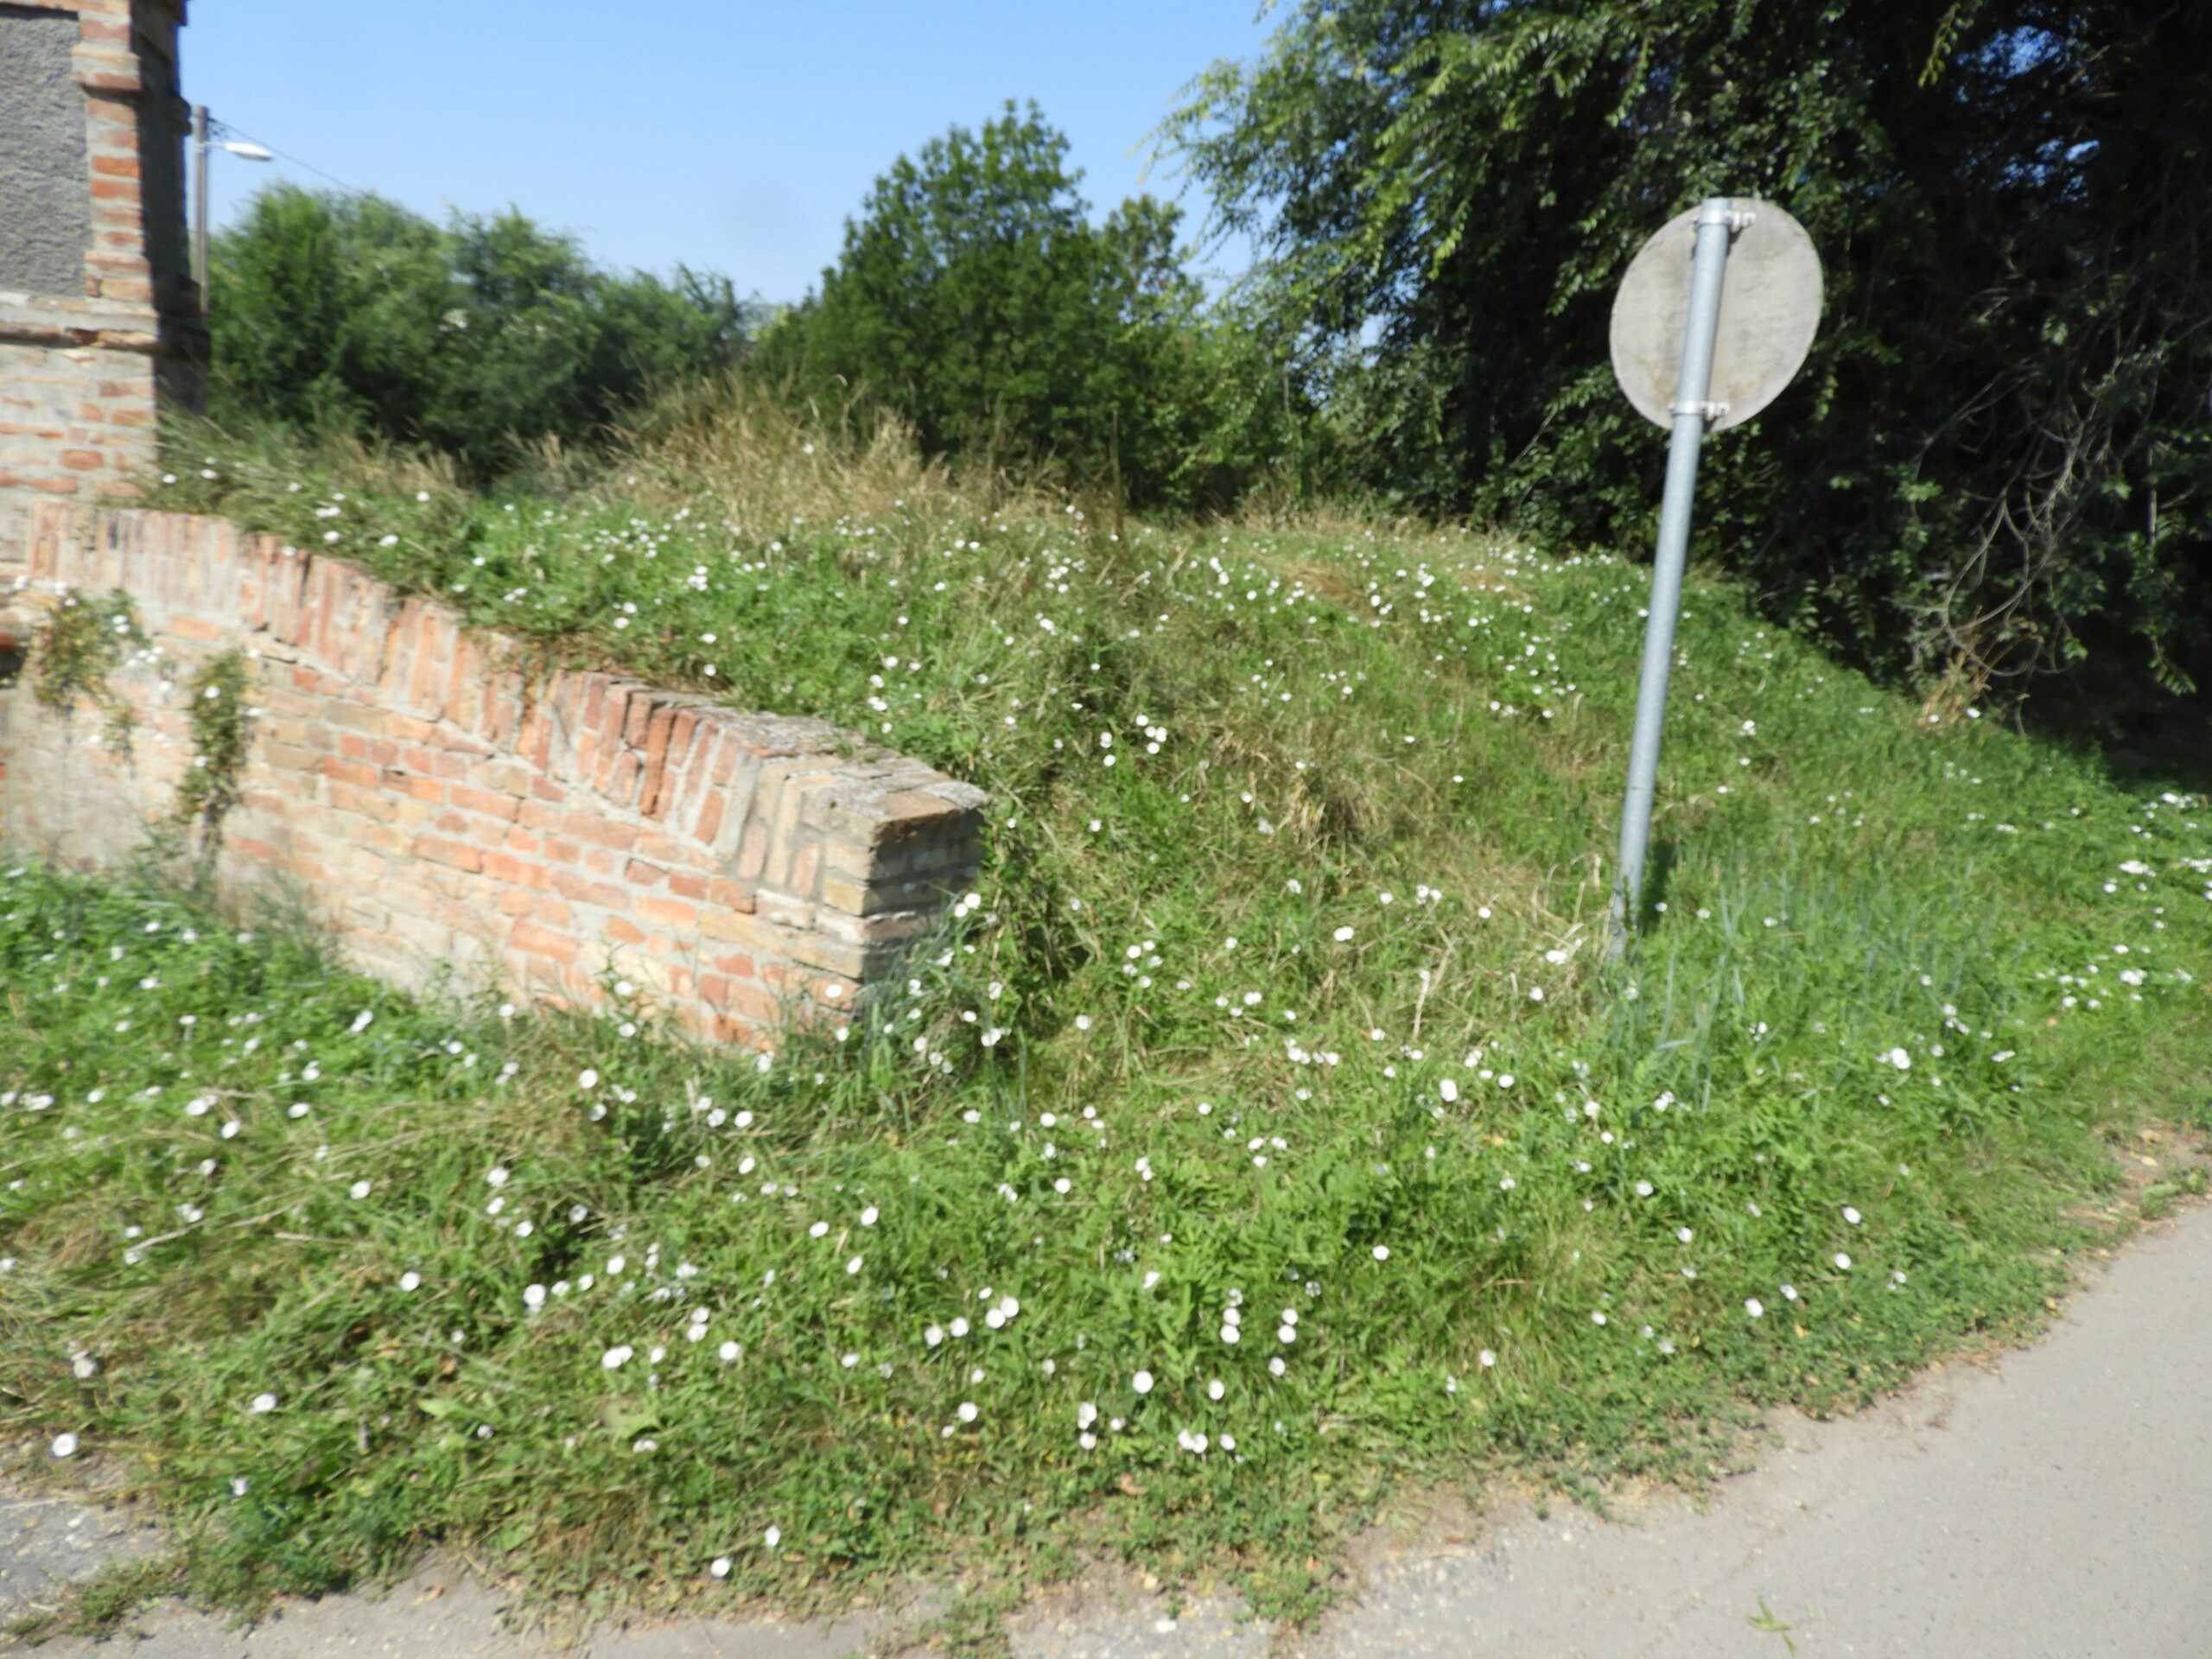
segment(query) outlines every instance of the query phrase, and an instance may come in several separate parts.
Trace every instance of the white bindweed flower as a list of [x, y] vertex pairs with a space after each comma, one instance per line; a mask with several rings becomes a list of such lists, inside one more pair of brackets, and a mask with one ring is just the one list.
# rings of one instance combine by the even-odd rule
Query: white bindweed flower
[[249, 1410], [257, 1415], [274, 1411], [277, 1404], [276, 1396], [272, 1393], [264, 1392], [255, 1395], [249, 1404]]
[[1860, 1212], [1854, 1207], [1847, 1205], [1842, 1207], [1841, 1213], [1846, 1222], [1854, 1226], [1860, 1224], [1862, 1218]]
[[628, 1344], [619, 1344], [607, 1350], [602, 1354], [601, 1363], [603, 1369], [611, 1371], [620, 1369], [633, 1357], [634, 1350]]
[[1837, 1252], [1833, 1258], [1834, 1265], [1839, 1270], [1848, 1271], [1852, 1266], [1852, 1259], [1847, 1253]]
[[779, 1526], [771, 1524], [766, 1530], [764, 1536], [764, 1541], [766, 1548], [772, 1549], [779, 1545], [782, 1536]]
[[1154, 1385], [1154, 1380], [1149, 1370], [1139, 1370], [1132, 1376], [1132, 1388], [1140, 1395], [1150, 1394]]
[[1744, 1306], [1747, 1315], [1755, 1319], [1763, 1317], [1764, 1310], [1763, 1304], [1756, 1297], [1745, 1300]]
[[726, 1579], [731, 1570], [732, 1563], [731, 1559], [726, 1555], [715, 1558], [710, 1564], [709, 1570], [711, 1575], [717, 1579]]
[[51, 1444], [51, 1455], [57, 1459], [73, 1457], [79, 1447], [79, 1437], [74, 1433], [66, 1432], [54, 1437]]

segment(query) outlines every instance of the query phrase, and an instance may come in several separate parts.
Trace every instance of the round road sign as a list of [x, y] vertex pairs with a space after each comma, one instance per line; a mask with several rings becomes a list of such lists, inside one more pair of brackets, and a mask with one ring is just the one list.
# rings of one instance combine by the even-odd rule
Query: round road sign
[[[1805, 231], [1789, 213], [1770, 203], [1738, 198], [1731, 205], [1751, 221], [1734, 235], [1726, 270], [1707, 400], [1724, 406], [1707, 429], [1723, 430], [1756, 416], [1787, 385], [1804, 360], [1819, 321], [1822, 289], [1820, 260]], [[1698, 209], [1692, 207], [1653, 234], [1634, 258], [1617, 293], [1611, 323], [1611, 356], [1618, 381], [1637, 412], [1661, 427], [1670, 427], [1686, 329]]]

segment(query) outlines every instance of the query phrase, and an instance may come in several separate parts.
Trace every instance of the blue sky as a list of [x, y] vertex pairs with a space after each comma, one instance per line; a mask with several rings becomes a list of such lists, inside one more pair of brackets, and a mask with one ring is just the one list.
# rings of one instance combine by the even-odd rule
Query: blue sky
[[[1186, 82], [1216, 58], [1254, 56], [1277, 21], [1255, 18], [1258, 0], [193, 0], [181, 48], [185, 92], [227, 124], [345, 182], [442, 217], [446, 203], [481, 212], [512, 204], [542, 223], [576, 233], [599, 262], [664, 272], [679, 262], [730, 275], [740, 291], [796, 300], [837, 254], [843, 225], [880, 171], [953, 123], [975, 127], [1013, 99], [1033, 99], [1069, 137], [1085, 195], [1100, 212], [1141, 188], [1172, 198], [1181, 184], [1158, 167], [1142, 185], [1147, 137]], [[326, 182], [286, 161], [263, 166], [218, 153], [212, 162], [213, 222], [220, 226], [252, 189], [272, 177]], [[1206, 205], [1195, 193], [1183, 199], [1193, 232]], [[1216, 255], [1217, 270], [1242, 263], [1242, 246]]]

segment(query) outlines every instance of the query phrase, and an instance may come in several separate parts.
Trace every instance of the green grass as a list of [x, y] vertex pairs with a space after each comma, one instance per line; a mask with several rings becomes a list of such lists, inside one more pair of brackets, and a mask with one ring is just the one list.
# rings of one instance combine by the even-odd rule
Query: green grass
[[1484, 1477], [1698, 1478], [1759, 1407], [1859, 1402], [1940, 1351], [2031, 1329], [2113, 1189], [2113, 1135], [2204, 1113], [2212, 814], [2201, 798], [2123, 795], [2085, 758], [1898, 698], [1757, 621], [1723, 585], [1691, 584], [1655, 830], [1664, 886], [1631, 961], [1600, 959], [1643, 575], [1624, 563], [1373, 525], [1109, 531], [1070, 512], [965, 517], [935, 494], [879, 518], [759, 533], [591, 493], [557, 502], [365, 493], [235, 454], [166, 493], [347, 554], [572, 658], [611, 660], [750, 706], [827, 715], [985, 785], [995, 804], [977, 896], [852, 1023], [759, 1059], [685, 1046], [646, 1016], [544, 1017], [463, 994], [415, 999], [343, 972], [308, 931], [232, 925], [162, 887], [78, 880], [22, 861], [0, 879], [0, 1425], [124, 1459], [184, 1530], [190, 1583], [233, 1604], [395, 1572], [442, 1538], [548, 1592], [652, 1602], [701, 1592], [815, 1606], [880, 1592], [906, 1574], [969, 1575], [986, 1601], [1106, 1553], [1179, 1582], [1226, 1579], [1271, 1615], [1320, 1606], [1347, 1534], [1408, 1493]]

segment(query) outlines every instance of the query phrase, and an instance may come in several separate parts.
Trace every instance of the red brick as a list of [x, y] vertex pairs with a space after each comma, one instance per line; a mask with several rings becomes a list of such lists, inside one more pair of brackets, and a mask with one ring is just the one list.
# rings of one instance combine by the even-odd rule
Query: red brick
[[550, 958], [563, 963], [571, 963], [575, 960], [579, 949], [578, 943], [571, 935], [526, 921], [516, 923], [510, 934], [510, 940], [517, 949]]
[[462, 870], [472, 872], [481, 871], [484, 855], [478, 848], [467, 843], [450, 841], [430, 836], [423, 836], [416, 838], [411, 849], [415, 856]]
[[687, 931], [694, 929], [698, 925], [699, 913], [696, 906], [691, 904], [671, 899], [648, 897], [637, 899], [634, 908], [636, 914], [656, 925]]
[[551, 874], [543, 868], [502, 853], [487, 853], [483, 856], [481, 868], [485, 874], [511, 886], [525, 888], [548, 887], [551, 883]]
[[106, 463], [105, 456], [95, 451], [84, 449], [68, 449], [61, 451], [59, 459], [62, 466], [74, 471], [90, 471], [104, 467]]

